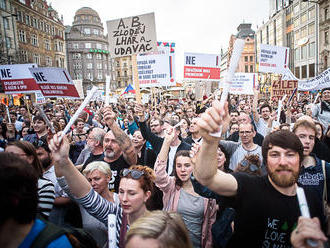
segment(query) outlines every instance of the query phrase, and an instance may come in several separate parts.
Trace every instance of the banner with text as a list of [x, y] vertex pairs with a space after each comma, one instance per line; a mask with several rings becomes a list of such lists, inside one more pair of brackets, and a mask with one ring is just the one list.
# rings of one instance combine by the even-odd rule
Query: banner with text
[[289, 48], [287, 47], [273, 46], [264, 44], [260, 44], [259, 61], [259, 72], [285, 74], [288, 66], [289, 54]]
[[38, 67], [36, 64], [11, 64], [9, 65], [0, 65], [0, 78], [3, 89], [6, 94], [29, 93], [34, 93], [37, 91], [41, 91], [39, 87], [28, 68]]
[[256, 86], [256, 80], [257, 76], [256, 73], [235, 73], [234, 77], [233, 78], [230, 90], [230, 94], [236, 94], [240, 95], [241, 94], [252, 95], [254, 94], [253, 90]]
[[[272, 83], [271, 93], [271, 97], [272, 101], [280, 100], [285, 95], [287, 95], [287, 97], [290, 97], [298, 86], [298, 81], [296, 80], [277, 80]], [[295, 94], [293, 97], [293, 99], [295, 99], [297, 95]]]
[[66, 69], [60, 68], [54, 68], [43, 67], [39, 68], [29, 68], [29, 69], [40, 88], [42, 92], [45, 97], [62, 97], [79, 98], [79, 95], [71, 78], [69, 74]]
[[157, 45], [155, 22], [155, 18], [154, 13], [142, 14], [144, 15], [135, 16], [108, 21], [107, 20], [108, 36], [110, 53], [112, 57], [119, 57], [128, 56], [136, 54], [157, 51]]
[[184, 56], [184, 79], [206, 80], [209, 81], [219, 81], [220, 79], [220, 57], [219, 55], [209, 54], [189, 53], [185, 53]]
[[311, 79], [307, 80], [299, 80], [298, 86], [298, 90], [301, 91], [306, 91], [319, 90], [330, 87], [330, 68], [328, 68], [317, 76]]

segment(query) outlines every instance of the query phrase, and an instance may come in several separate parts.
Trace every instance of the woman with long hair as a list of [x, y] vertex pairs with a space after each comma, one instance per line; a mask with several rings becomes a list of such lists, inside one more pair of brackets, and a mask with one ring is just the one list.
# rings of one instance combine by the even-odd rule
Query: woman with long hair
[[61, 134], [56, 134], [50, 142], [50, 148], [52, 152], [53, 159], [56, 169], [56, 174], [61, 187], [67, 184], [66, 188], [80, 205], [84, 207], [88, 213], [92, 215], [105, 224], [109, 228], [115, 228], [107, 231], [114, 234], [114, 239], [108, 242], [115, 242], [118, 247], [125, 247], [125, 236], [130, 225], [147, 212], [146, 205], [153, 191], [155, 177], [152, 169], [146, 166], [135, 165], [121, 171], [121, 178], [119, 188], [119, 196], [120, 204], [113, 203], [106, 200], [95, 191], [85, 177], [78, 171], [70, 160], [68, 154], [69, 143], [65, 136], [62, 141], [59, 138]]
[[194, 190], [190, 177], [193, 171], [193, 167], [190, 156], [189, 151], [185, 150], [177, 152], [174, 158], [173, 176], [169, 176], [166, 171], [169, 149], [175, 133], [173, 128], [168, 128], [165, 134], [165, 138], [160, 152], [154, 167], [156, 175], [156, 184], [163, 192], [163, 198], [164, 210], [169, 211], [174, 211], [181, 214], [187, 228], [194, 247], [212, 247], [212, 242], [211, 227], [215, 220], [216, 208], [216, 204], [215, 200], [202, 197], [197, 194]]
[[39, 179], [38, 180], [38, 214], [47, 219], [53, 207], [55, 199], [55, 191], [53, 183], [50, 180], [43, 178], [43, 172], [41, 163], [37, 155], [35, 147], [30, 143], [26, 141], [13, 141], [9, 142], [5, 149], [5, 153], [6, 152], [14, 154], [22, 159], [27, 161], [33, 167], [35, 172]]

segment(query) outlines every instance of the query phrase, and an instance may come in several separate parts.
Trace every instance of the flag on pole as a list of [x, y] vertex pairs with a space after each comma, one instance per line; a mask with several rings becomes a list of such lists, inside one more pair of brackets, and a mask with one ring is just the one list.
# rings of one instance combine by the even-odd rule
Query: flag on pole
[[130, 93], [135, 94], [135, 90], [134, 89], [131, 85], [130, 83], [126, 88], [125, 90], [121, 95], [121, 96], [125, 94]]

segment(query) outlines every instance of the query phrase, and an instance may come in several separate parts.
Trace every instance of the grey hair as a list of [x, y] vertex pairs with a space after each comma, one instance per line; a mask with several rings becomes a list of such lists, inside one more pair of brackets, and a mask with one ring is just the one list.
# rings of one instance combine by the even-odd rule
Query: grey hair
[[112, 174], [111, 170], [109, 166], [106, 162], [100, 161], [95, 161], [90, 163], [89, 163], [83, 171], [84, 176], [85, 176], [89, 173], [94, 172], [92, 171], [98, 170], [104, 174], [111, 177], [112, 175]]
[[105, 130], [104, 130], [101, 128], [95, 127], [97, 128], [93, 128], [92, 132], [95, 140], [99, 141], [100, 145], [98, 146], [103, 146], [103, 141], [106, 133]]

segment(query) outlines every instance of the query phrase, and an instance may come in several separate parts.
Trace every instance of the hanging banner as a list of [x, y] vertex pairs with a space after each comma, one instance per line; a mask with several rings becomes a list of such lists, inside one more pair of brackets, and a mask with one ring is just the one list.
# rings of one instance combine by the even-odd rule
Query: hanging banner
[[112, 57], [119, 57], [128, 56], [136, 54], [157, 51], [157, 45], [155, 22], [155, 18], [154, 13], [142, 14], [144, 15], [135, 16], [108, 21], [107, 20], [108, 36], [110, 53]]
[[330, 68], [327, 69], [317, 76], [309, 80], [299, 80], [298, 86], [298, 90], [300, 91], [304, 91], [321, 90], [321, 89], [330, 87]]
[[285, 74], [288, 66], [289, 56], [289, 48], [287, 47], [273, 46], [264, 44], [260, 44], [259, 61], [259, 72]]
[[31, 74], [28, 68], [35, 68], [38, 66], [35, 64], [12, 64], [8, 65], [0, 65], [0, 80], [5, 94], [29, 93], [33, 93], [40, 90], [40, 89], [35, 80]]
[[185, 53], [184, 56], [184, 79], [191, 79], [211, 81], [220, 81], [220, 57], [219, 55], [209, 54], [189, 53]]
[[69, 74], [66, 69], [60, 68], [55, 68], [41, 67], [39, 68], [29, 68], [32, 75], [36, 81], [45, 97], [62, 97], [79, 98], [79, 95], [73, 82]]
[[274, 101], [282, 99], [284, 95], [290, 96], [293, 95], [291, 99], [295, 99], [297, 95], [296, 94], [292, 94], [296, 91], [295, 89], [298, 85], [298, 81], [296, 80], [275, 80], [277, 81], [273, 81], [271, 91], [271, 100]]
[[240, 95], [241, 94], [252, 95], [254, 94], [253, 90], [256, 86], [256, 80], [257, 76], [256, 73], [235, 73], [233, 78], [230, 90], [230, 94], [236, 94]]

